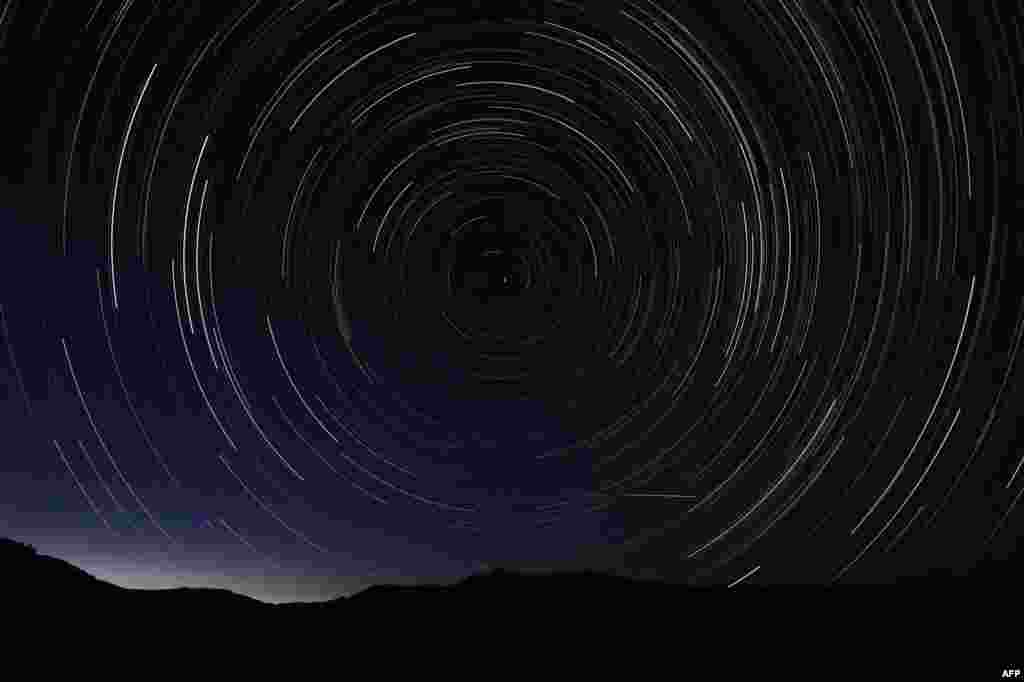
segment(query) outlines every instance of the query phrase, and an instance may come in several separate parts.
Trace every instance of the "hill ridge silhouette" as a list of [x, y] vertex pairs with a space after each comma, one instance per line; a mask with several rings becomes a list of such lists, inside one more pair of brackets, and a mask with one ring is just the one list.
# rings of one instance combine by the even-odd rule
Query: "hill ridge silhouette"
[[[451, 584], [383, 584], [370, 586], [354, 594], [321, 601], [272, 604], [225, 589], [202, 587], [181, 587], [162, 589], [134, 589], [117, 586], [94, 576], [70, 562], [42, 554], [28, 544], [0, 536], [0, 572], [6, 586], [16, 585], [18, 598], [95, 603], [133, 608], [165, 607], [215, 611], [219, 609], [226, 613], [270, 612], [343, 613], [345, 609], [376, 608], [414, 608], [424, 604], [543, 604], [554, 606], [597, 603], [601, 605], [660, 606], [683, 604], [711, 610], [730, 600], [725, 595], [743, 594], [743, 601], [766, 600], [780, 604], [794, 601], [794, 595], [808, 595], [808, 587], [757, 587], [752, 590], [732, 590], [723, 585], [703, 587], [629, 578], [593, 570], [556, 573], [521, 572], [499, 567], [467, 576]], [[929, 601], [939, 594], [944, 598], [1001, 592], [1021, 576], [1017, 560], [982, 562], [967, 576], [955, 577], [948, 571], [938, 571], [930, 576], [892, 581], [892, 590], [877, 585], [824, 588], [832, 600], [837, 594], [854, 606], [893, 599]], [[820, 594], [819, 586], [810, 587], [810, 594]]]

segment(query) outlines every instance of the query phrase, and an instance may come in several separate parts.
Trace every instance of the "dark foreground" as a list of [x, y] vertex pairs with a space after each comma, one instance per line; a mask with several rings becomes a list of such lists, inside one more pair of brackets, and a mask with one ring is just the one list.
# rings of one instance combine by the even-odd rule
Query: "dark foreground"
[[[381, 623], [395, 644], [405, 636], [421, 638], [424, 624], [439, 635], [461, 638], [466, 631], [486, 634], [511, 628], [526, 634], [555, 631], [571, 638], [589, 624], [614, 638], [647, 632], [676, 641], [692, 657], [732, 670], [741, 677], [785, 673], [786, 679], [827, 679], [840, 669], [861, 679], [899, 679], [908, 670], [921, 679], [1018, 679], [1011, 672], [1024, 666], [1021, 614], [1024, 608], [1024, 577], [1017, 558], [979, 563], [969, 574], [957, 576], [944, 572], [882, 584], [831, 586], [769, 586], [753, 584], [704, 588], [639, 581], [595, 573], [536, 575], [499, 571], [475, 575], [449, 586], [375, 586], [353, 595], [324, 602], [273, 605], [219, 589], [128, 590], [100, 580], [66, 561], [39, 554], [28, 545], [0, 538], [0, 621], [11, 625], [28, 613], [28, 621], [126, 623], [149, 627], [182, 622], [231, 634], [248, 625], [276, 634], [317, 631], [377, 632]], [[832, 662], [823, 669], [805, 657], [810, 650]], [[744, 658], [755, 649], [771, 653], [755, 665]], [[722, 673], [690, 679], [733, 679], [734, 675]], [[598, 646], [592, 653], [602, 657], [606, 652]]]

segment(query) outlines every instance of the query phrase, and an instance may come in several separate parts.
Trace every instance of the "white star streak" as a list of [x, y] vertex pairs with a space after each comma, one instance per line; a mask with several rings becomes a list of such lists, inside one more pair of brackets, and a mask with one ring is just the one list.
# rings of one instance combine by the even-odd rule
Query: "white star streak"
[[218, 522], [232, 535], [241, 543], [254, 553], [262, 557], [264, 556], [261, 552], [254, 547], [249, 540], [244, 537], [241, 533], [236, 530], [223, 518], [218, 518]]
[[810, 446], [814, 442], [825, 423], [829, 421], [835, 406], [834, 400], [820, 423], [815, 433], [802, 450], [799, 456], [795, 458], [787, 469], [772, 486], [743, 514], [714, 538], [687, 556], [689, 560], [704, 551], [734, 529], [756, 511], [787, 478], [790, 474], [809, 452]]
[[266, 316], [267, 326], [276, 354], [285, 375], [293, 390], [305, 409], [321, 428], [335, 443], [339, 443], [337, 437], [330, 431], [319, 417], [314, 412], [299, 389], [294, 380], [290, 371], [286, 365], [279, 348], [271, 322], [270, 317]]
[[138, 96], [123, 139], [120, 154], [114, 179], [111, 203], [111, 212], [109, 242], [109, 259], [114, 307], [117, 309], [118, 305], [116, 277], [114, 249], [115, 245], [115, 233], [117, 198], [123, 164], [129, 139], [134, 126], [136, 116], [146, 91], [157, 68], [157, 64], [154, 64]]
[[414, 32], [396, 39], [376, 49], [354, 61], [344, 69], [329, 80], [310, 100], [303, 108], [296, 117], [289, 128], [289, 132], [293, 131], [301, 119], [323, 94], [328, 89], [338, 80], [351, 70], [378, 53], [398, 43], [417, 35], [418, 33]]
[[[339, 455], [341, 456], [353, 466], [379, 483], [407, 497], [438, 508], [455, 511], [469, 512], [476, 511], [470, 508], [447, 504], [421, 496], [393, 483], [382, 477], [358, 463], [354, 458], [339, 449]], [[326, 405], [323, 405], [322, 400], [317, 396], [326, 411]]]
[[[294, 84], [320, 59], [343, 40], [349, 29], [377, 13], [376, 10], [343, 28], [336, 34], [338, 37], [326, 44], [289, 75], [271, 98], [269, 102], [260, 113], [255, 122], [250, 128], [250, 141], [239, 165], [235, 180], [239, 181], [248, 158], [257, 139], [272, 114]], [[256, 7], [258, 3], [253, 3], [252, 8]]]
[[127, 509], [121, 502], [103, 476], [90, 455], [83, 441], [77, 440], [75, 441], [100, 484], [111, 499], [114, 505], [121, 514], [127, 514]]
[[287, 277], [287, 267], [288, 261], [287, 246], [290, 240], [290, 233], [294, 218], [296, 205], [304, 187], [309, 173], [323, 149], [323, 146], [317, 148], [307, 165], [297, 185], [291, 201], [288, 216], [285, 225], [281, 242], [281, 275], [282, 281], [286, 281]]
[[576, 104], [575, 100], [548, 89], [542, 87], [519, 82], [498, 80], [482, 80], [480, 81], [467, 81], [458, 84], [458, 87], [462, 87], [482, 85], [501, 85], [526, 88], [538, 91], [560, 99], [574, 105]]
[[238, 449], [234, 441], [227, 432], [224, 426], [212, 406], [200, 380], [187, 344], [186, 338], [184, 334], [184, 329], [177, 298], [178, 297], [174, 263], [172, 258], [171, 265], [171, 269], [172, 289], [180, 334], [183, 347], [197, 387], [210, 413], [218, 427], [233, 450], [237, 452]]
[[30, 418], [33, 414], [31, 403], [26, 389], [21, 369], [16, 358], [12, 338], [7, 323], [5, 310], [3, 305], [0, 305], [0, 329], [2, 329], [7, 345], [9, 358], [13, 369]]
[[789, 197], [783, 170], [779, 168], [779, 174], [784, 196], [784, 204], [786, 211], [786, 216], [785, 229], [787, 237], [786, 242], [787, 247], [786, 270], [785, 286], [782, 298], [778, 324], [769, 351], [770, 353], [774, 353], [775, 345], [780, 332], [785, 314], [786, 306], [788, 302], [793, 257], [792, 252], [792, 232], [790, 218]]
[[349, 428], [345, 424], [338, 416], [334, 414], [319, 395], [315, 396], [324, 411], [331, 417], [333, 422], [336, 424], [351, 438], [370, 454], [377, 459], [384, 462], [393, 468], [413, 478], [417, 477], [412, 471], [397, 464], [379, 454], [367, 443]]
[[[304, 477], [291, 465], [269, 438], [256, 419], [252, 412], [249, 401], [236, 375], [227, 349], [219, 332], [219, 315], [214, 301], [210, 301], [213, 314], [212, 324], [214, 341], [221, 356], [224, 370], [233, 391], [242, 408], [250, 422], [267, 446], [292, 474], [296, 476], [299, 480], [304, 481]], [[212, 263], [213, 234], [210, 234], [210, 250]], [[211, 291], [213, 290], [212, 273], [211, 267]]]
[[226, 459], [220, 453], [216, 453], [219, 459], [243, 488], [257, 503], [266, 512], [287, 530], [313, 548], [322, 553], [326, 553], [326, 549], [315, 543], [300, 532], [292, 527], [286, 522], [255, 493], [234, 470]]
[[124, 7], [123, 7], [112, 30], [108, 34], [97, 61], [88, 85], [82, 98], [71, 140], [67, 170], [65, 177], [65, 185], [63, 202], [62, 239], [62, 252], [67, 255], [67, 228], [69, 209], [69, 199], [71, 184], [71, 180], [74, 164], [70, 161], [73, 157], [87, 105], [101, 67], [107, 53], [119, 29], [124, 17]]
[[372, 109], [384, 100], [392, 96], [396, 93], [428, 78], [452, 72], [471, 69], [473, 65], [463, 65], [437, 71], [433, 71], [389, 91], [367, 106], [352, 118], [352, 122], [354, 126], [359, 125], [371, 109]]
[[90, 506], [104, 525], [113, 533], [114, 530], [107, 520], [105, 516], [89, 494], [70, 464], [57, 441], [53, 440], [52, 442], [56, 448], [60, 458], [64, 463], [71, 474], [75, 482]]
[[192, 177], [186, 195], [185, 210], [182, 234], [181, 263], [181, 269], [186, 310], [191, 334], [195, 333], [188, 294], [186, 266], [187, 267], [186, 251], [188, 239], [188, 228], [190, 216], [190, 207], [201, 161], [209, 140], [209, 135], [205, 136], [195, 162]]
[[[421, 148], [416, 150], [409, 154], [396, 164], [374, 189], [366, 203], [358, 221], [353, 231], [358, 232], [369, 208], [372, 204], [375, 196], [397, 170], [422, 149], [428, 145], [422, 145]], [[375, 250], [376, 242], [375, 239], [373, 250]]]
[[761, 567], [760, 565], [755, 567], [739, 578], [734, 581], [727, 586], [731, 588], [739, 584], [756, 573]]
[[[603, 44], [598, 42], [592, 38], [586, 39], [577, 39], [576, 42], [597, 52], [607, 59], [615, 63], [639, 82], [657, 99], [674, 118], [680, 130], [684, 132], [689, 140], [693, 139], [692, 133], [678, 115], [676, 108], [669, 103], [670, 98], [660, 85], [624, 55]], [[626, 13], [621, 13], [628, 18], [635, 20]]]
[[372, 250], [375, 251], [382, 231], [390, 214], [394, 207], [401, 199], [414, 183], [411, 180], [396, 196], [389, 206], [384, 215], [381, 219], [374, 240]]
[[954, 426], [959, 418], [962, 411], [958, 409], [943, 439], [926, 468], [901, 504], [889, 519], [867, 545], [862, 549], [860, 553], [843, 568], [836, 576], [833, 581], [838, 581], [874, 544], [885, 532], [902, 511], [905, 506], [913, 496], [943, 449]]
[[[200, 268], [199, 249], [201, 229], [209, 180], [205, 180], [200, 200], [199, 213], [197, 217], [195, 241], [195, 253], [194, 257], [195, 271], [195, 281], [197, 304], [200, 314], [201, 324], [213, 365], [219, 372], [219, 367], [208, 330], [200, 282]], [[212, 270], [213, 264], [211, 256], [208, 265]]]
[[152, 523], [165, 537], [173, 543], [177, 542], [160, 524], [125, 476], [117, 464], [106, 443], [99, 431], [92, 414], [86, 402], [73, 367], [70, 354], [66, 340], [62, 338], [61, 340], [67, 362], [80, 402], [97, 439], [121, 480]]
[[960, 334], [942, 386], [933, 404], [930, 412], [910, 451], [886, 487], [873, 504], [851, 531], [851, 535], [855, 534], [890, 491], [895, 482], [916, 450], [935, 413], [937, 406], [943, 395], [957, 358], [968, 318], [974, 293], [975, 277], [972, 276], [970, 292], [966, 307]]
[[942, 29], [931, 0], [927, 0], [927, 4], [937, 30], [947, 61], [956, 96], [960, 117], [961, 128], [965, 150], [964, 156], [966, 167], [967, 196], [969, 200], [973, 196], [971, 166], [970, 138], [967, 133], [966, 120], [956, 70], [953, 65], [951, 56]]
[[97, 268], [98, 306], [108, 348], [119, 383], [135, 422], [147, 445], [165, 472], [173, 483], [180, 488], [181, 484], [170, 469], [165, 459], [156, 446], [145, 427], [128, 391], [126, 383], [115, 352], [107, 318], [104, 311], [101, 275], [101, 270]]

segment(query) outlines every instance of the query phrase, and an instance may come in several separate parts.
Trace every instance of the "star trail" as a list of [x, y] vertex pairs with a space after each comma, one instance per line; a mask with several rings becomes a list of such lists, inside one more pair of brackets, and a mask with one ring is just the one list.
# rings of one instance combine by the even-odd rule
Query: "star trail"
[[5, 90], [0, 187], [0, 532], [124, 586], [216, 586], [270, 601], [322, 600], [384, 582], [442, 583], [491, 567], [549, 571], [590, 569], [690, 585], [853, 584], [968, 571], [979, 561], [1013, 552], [1022, 527], [1021, 347], [1024, 325], [1020, 208], [1022, 12], [1015, 2], [736, 0], [728, 2], [316, 2], [0, 1], [0, 71]]

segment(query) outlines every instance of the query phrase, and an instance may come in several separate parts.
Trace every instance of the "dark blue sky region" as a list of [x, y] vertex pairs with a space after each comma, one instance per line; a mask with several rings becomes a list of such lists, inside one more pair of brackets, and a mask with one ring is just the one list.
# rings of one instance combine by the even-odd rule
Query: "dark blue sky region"
[[[498, 509], [503, 495], [530, 512], [521, 492], [530, 489], [537, 500], [555, 500], [587, 492], [588, 468], [557, 457], [538, 461], [536, 456], [574, 442], [555, 421], [524, 401], [489, 404], [444, 399], [445, 391], [398, 383], [394, 369], [382, 370], [383, 388], [368, 385], [343, 348], [320, 348], [334, 370], [330, 378], [351, 392], [348, 404], [335, 400], [331, 412], [345, 419], [348, 431], [331, 422], [329, 430], [346, 438], [341, 446], [318, 430], [279, 369], [269, 332], [259, 333], [259, 306], [242, 292], [220, 294], [224, 323], [248, 340], [224, 339], [247, 395], [259, 396], [249, 406], [268, 439], [286, 459], [278, 459], [247, 421], [223, 374], [214, 370], [200, 342], [190, 345], [211, 404], [239, 449], [233, 453], [198, 390], [181, 346], [170, 288], [148, 273], [121, 270], [119, 311], [114, 315], [101, 259], [78, 253], [64, 258], [50, 253], [45, 227], [22, 220], [8, 209], [3, 225], [12, 258], [3, 270], [3, 291], [31, 291], [4, 304], [3, 421], [7, 441], [4, 510], [8, 533], [123, 584], [157, 586], [199, 582], [286, 598], [320, 598], [357, 589], [373, 581], [450, 580], [478, 569], [485, 558], [540, 563], [574, 558], [563, 534], [546, 542], [543, 532], [516, 546], [516, 532], [496, 537], [472, 532], [476, 515], [424, 517], [399, 500], [383, 504], [373, 495], [404, 496], [368, 489], [375, 480], [351, 483], [360, 472], [343, 457], [414, 495], [432, 494]], [[317, 374], [315, 355], [299, 323], [285, 318], [274, 321], [275, 337], [284, 356], [305, 344], [307, 362], [289, 362], [289, 370], [303, 383], [320, 378], [319, 396], [326, 396], [331, 382]], [[427, 419], [376, 425], [355, 406], [395, 405], [394, 396], [432, 412], [435, 426]], [[574, 537], [599, 539], [600, 523], [584, 514], [573, 526]], [[354, 340], [370, 366], [381, 366], [372, 340], [360, 330]], [[274, 514], [265, 510], [231, 473], [232, 469]], [[298, 423], [307, 433], [300, 437], [291, 427]], [[93, 422], [82, 407], [80, 388]], [[506, 513], [491, 511], [497, 523]], [[118, 372], [132, 401], [122, 392]]]

